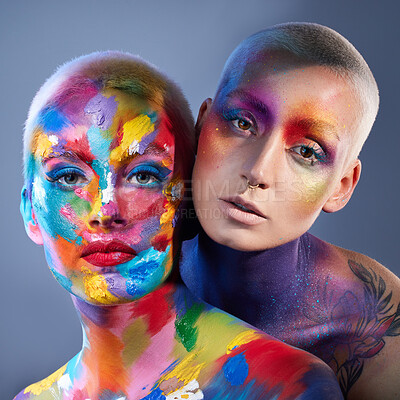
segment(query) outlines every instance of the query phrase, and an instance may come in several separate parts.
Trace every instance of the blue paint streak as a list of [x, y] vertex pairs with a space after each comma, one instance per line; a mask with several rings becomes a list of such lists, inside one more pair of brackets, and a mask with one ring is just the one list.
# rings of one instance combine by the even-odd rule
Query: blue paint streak
[[61, 274], [53, 268], [50, 268], [55, 278], [60, 285], [64, 288], [70, 292], [71, 292], [72, 282], [72, 281], [63, 275]]
[[274, 388], [271, 390], [263, 383], [257, 384], [254, 379], [249, 382], [245, 385], [233, 386], [227, 382], [222, 371], [217, 374], [207, 386], [202, 388], [205, 400], [209, 399], [216, 400], [258, 400], [262, 399], [275, 400], [279, 398], [281, 392]]
[[92, 154], [94, 155], [96, 159], [101, 160], [108, 160], [110, 155], [110, 146], [113, 139], [111, 135], [107, 135], [103, 134], [99, 127], [91, 126], [87, 132], [87, 136], [91, 150]]
[[42, 110], [38, 118], [39, 120], [39, 124], [43, 126], [44, 130], [47, 132], [59, 132], [64, 128], [71, 125], [67, 117], [62, 113], [58, 110], [52, 107], [47, 107]]
[[75, 379], [79, 379], [81, 375], [83, 370], [82, 365], [80, 362], [81, 360], [81, 352], [80, 352], [68, 362], [66, 370], [66, 374], [68, 374], [71, 381], [73, 383]]
[[249, 367], [245, 358], [244, 352], [237, 355], [231, 358], [226, 361], [223, 367], [224, 374], [227, 381], [233, 386], [242, 385], [245, 381], [248, 375], [249, 371]]
[[329, 369], [323, 369], [316, 365], [311, 370], [305, 373], [301, 380], [301, 382], [305, 385], [306, 389], [304, 393], [298, 399], [305, 400], [322, 399], [331, 400], [342, 399], [342, 394], [335, 378], [333, 371]]
[[161, 283], [164, 275], [166, 257], [170, 249], [169, 245], [164, 252], [159, 252], [152, 247], [139, 253], [134, 259], [117, 266], [118, 272], [127, 279], [126, 286], [127, 293], [133, 296], [141, 296], [148, 293]]
[[163, 393], [160, 388], [157, 388], [150, 393], [150, 394], [140, 400], [165, 400], [166, 398], [166, 397]]

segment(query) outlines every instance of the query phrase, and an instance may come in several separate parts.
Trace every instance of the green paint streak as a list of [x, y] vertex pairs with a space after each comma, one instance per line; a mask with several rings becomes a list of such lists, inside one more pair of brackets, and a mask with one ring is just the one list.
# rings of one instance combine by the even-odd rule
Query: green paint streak
[[76, 196], [71, 197], [70, 204], [72, 208], [76, 213], [79, 217], [80, 216], [87, 214], [91, 211], [91, 204], [87, 200], [79, 198], [79, 197], [75, 195]]
[[190, 352], [195, 347], [198, 336], [198, 329], [195, 325], [203, 310], [204, 309], [204, 305], [200, 303], [195, 303], [181, 318], [177, 318], [175, 322], [176, 333], [179, 339], [187, 351]]
[[128, 327], [124, 330], [122, 339], [124, 344], [124, 348], [122, 354], [122, 358], [123, 362], [126, 367], [130, 367], [142, 354], [146, 350], [150, 344], [151, 340], [147, 331], [147, 326], [146, 322], [142, 319], [138, 319]]

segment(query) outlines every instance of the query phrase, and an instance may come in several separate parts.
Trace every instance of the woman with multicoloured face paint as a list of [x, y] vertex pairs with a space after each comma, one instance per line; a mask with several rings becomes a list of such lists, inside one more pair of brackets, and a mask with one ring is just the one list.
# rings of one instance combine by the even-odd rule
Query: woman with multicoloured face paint
[[201, 107], [198, 120], [199, 142], [193, 177], [194, 206], [204, 231], [193, 241], [183, 246], [184, 260], [181, 270], [183, 280], [192, 292], [211, 304], [240, 318], [284, 341], [313, 353], [330, 365], [337, 376], [344, 394], [350, 399], [399, 399], [400, 387], [400, 363], [395, 355], [400, 345], [400, 280], [382, 265], [366, 256], [334, 246], [315, 237], [307, 232], [322, 210], [330, 213], [342, 209], [351, 197], [360, 176], [361, 164], [358, 155], [375, 119], [379, 101], [377, 85], [367, 64], [355, 48], [337, 32], [316, 24], [294, 23], [274, 26], [245, 39], [235, 50], [226, 63], [214, 100], [207, 99]]
[[34, 242], [43, 245], [50, 270], [59, 283], [70, 292], [82, 324], [84, 335], [82, 350], [69, 362], [47, 378], [24, 389], [16, 399], [177, 399], [244, 399], [341, 398], [340, 390], [330, 369], [315, 357], [275, 340], [235, 318], [194, 298], [178, 279], [169, 277], [177, 252], [177, 212], [193, 162], [193, 122], [186, 101], [173, 83], [149, 64], [128, 54], [105, 52], [82, 57], [63, 66], [41, 87], [32, 104], [25, 130], [25, 179], [21, 207], [27, 233]]

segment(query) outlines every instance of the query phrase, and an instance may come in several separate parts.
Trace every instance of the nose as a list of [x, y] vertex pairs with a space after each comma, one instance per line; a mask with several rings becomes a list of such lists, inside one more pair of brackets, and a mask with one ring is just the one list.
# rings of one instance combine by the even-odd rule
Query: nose
[[110, 202], [109, 204], [103, 205], [98, 213], [93, 213], [89, 218], [89, 224], [91, 228], [98, 229], [104, 229], [108, 230], [113, 229], [119, 229], [124, 227], [128, 224], [126, 220], [121, 214], [117, 204], [114, 202]]
[[243, 155], [244, 159], [243, 163], [242, 176], [246, 181], [249, 186], [256, 186], [262, 189], [266, 189], [272, 186], [275, 178], [274, 177], [279, 167], [278, 159], [282, 151], [279, 147], [279, 141], [272, 134], [268, 137], [264, 137], [250, 144], [248, 148], [243, 150]]

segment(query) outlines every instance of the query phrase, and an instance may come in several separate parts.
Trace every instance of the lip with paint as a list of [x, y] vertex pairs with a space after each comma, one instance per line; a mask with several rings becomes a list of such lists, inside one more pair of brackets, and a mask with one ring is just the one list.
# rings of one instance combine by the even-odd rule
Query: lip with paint
[[93, 265], [101, 267], [118, 265], [119, 264], [124, 263], [132, 259], [136, 256], [136, 252], [132, 248], [125, 244], [118, 241], [114, 240], [109, 242], [99, 241], [93, 242], [88, 245], [84, 248], [81, 256], [84, 260]]
[[223, 215], [229, 218], [246, 225], [256, 225], [266, 221], [268, 218], [252, 203], [244, 201], [243, 199], [237, 196], [232, 197], [224, 198], [219, 198], [219, 207]]

